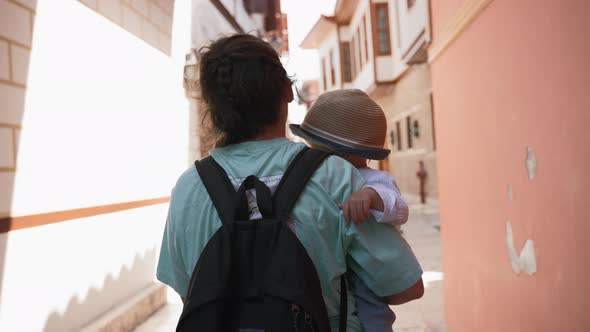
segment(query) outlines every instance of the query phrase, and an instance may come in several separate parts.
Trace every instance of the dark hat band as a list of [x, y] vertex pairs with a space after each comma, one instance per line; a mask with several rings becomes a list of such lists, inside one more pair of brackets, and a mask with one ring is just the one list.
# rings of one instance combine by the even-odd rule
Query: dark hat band
[[344, 145], [330, 140], [304, 129], [300, 125], [292, 124], [289, 126], [293, 134], [303, 138], [308, 141], [317, 143], [327, 147], [332, 150], [339, 153], [354, 155], [373, 160], [383, 160], [392, 152], [388, 149], [379, 149], [357, 148]]

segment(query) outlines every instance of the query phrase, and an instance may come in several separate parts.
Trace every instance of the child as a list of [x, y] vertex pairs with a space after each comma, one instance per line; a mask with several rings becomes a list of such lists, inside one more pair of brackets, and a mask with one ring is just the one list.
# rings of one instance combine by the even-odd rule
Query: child
[[[365, 188], [355, 192], [341, 206], [346, 222], [364, 223], [371, 213], [377, 222], [389, 224], [398, 228], [408, 220], [408, 207], [391, 175], [387, 173], [369, 168], [367, 164], [368, 159], [377, 160], [385, 159], [391, 151], [383, 148], [387, 131], [385, 115], [380, 107], [361, 90], [350, 89], [327, 92], [321, 95], [310, 109], [301, 125], [289, 125], [294, 134], [303, 138], [314, 148], [331, 152], [345, 159], [357, 168], [366, 181]], [[348, 277], [356, 302], [357, 312], [365, 331], [371, 332], [382, 331], [392, 331], [392, 325], [395, 320], [395, 315], [386, 303], [369, 289], [354, 273], [349, 273]]]

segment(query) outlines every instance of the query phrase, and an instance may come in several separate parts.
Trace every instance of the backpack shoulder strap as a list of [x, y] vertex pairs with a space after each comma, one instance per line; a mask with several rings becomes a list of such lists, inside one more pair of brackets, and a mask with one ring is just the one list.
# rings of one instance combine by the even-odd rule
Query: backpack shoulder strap
[[[287, 219], [296, 202], [307, 183], [316, 170], [321, 164], [330, 154], [326, 152], [305, 147], [294, 159], [290, 164], [280, 182], [274, 196], [274, 206], [276, 210], [276, 214], [282, 221]], [[345, 275], [341, 275], [340, 292], [339, 325], [339, 332], [345, 332], [347, 329], [347, 314], [348, 310], [347, 301], [347, 289]]]
[[224, 169], [210, 156], [194, 162], [200, 178], [204, 185], [217, 211], [224, 226], [229, 227], [233, 222], [235, 210], [235, 200], [236, 192]]
[[307, 183], [313, 174], [320, 165], [330, 154], [322, 151], [304, 147], [302, 151], [298, 153], [287, 169], [280, 182], [274, 194], [274, 202], [275, 214], [279, 219], [286, 220]]

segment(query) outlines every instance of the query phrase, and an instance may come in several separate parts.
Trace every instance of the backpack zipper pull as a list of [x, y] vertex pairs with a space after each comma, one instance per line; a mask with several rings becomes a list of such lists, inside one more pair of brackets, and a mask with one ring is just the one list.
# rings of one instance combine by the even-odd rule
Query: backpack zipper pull
[[299, 326], [298, 322], [299, 320], [299, 316], [301, 311], [300, 307], [296, 304], [292, 304], [291, 309], [291, 310], [293, 314], [294, 322], [294, 328], [295, 332], [299, 332]]
[[309, 326], [310, 331], [313, 332], [314, 332], [313, 320], [312, 319], [311, 315], [306, 312], [305, 311], [304, 320], [306, 325]]

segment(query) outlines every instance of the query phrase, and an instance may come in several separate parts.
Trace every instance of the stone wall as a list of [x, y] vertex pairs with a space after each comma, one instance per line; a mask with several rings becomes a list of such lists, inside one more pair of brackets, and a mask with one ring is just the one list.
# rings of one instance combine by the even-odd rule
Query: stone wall
[[149, 44], [167, 54], [171, 52], [173, 12], [175, 0], [78, 0], [90, 8], [98, 12], [107, 18], [143, 40]]

